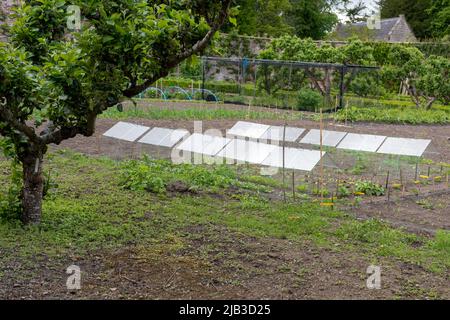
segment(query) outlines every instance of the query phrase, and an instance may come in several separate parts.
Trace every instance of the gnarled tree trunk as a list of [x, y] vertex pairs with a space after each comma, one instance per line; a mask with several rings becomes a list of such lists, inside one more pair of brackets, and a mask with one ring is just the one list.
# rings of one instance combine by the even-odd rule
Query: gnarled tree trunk
[[21, 219], [24, 224], [39, 224], [41, 219], [44, 183], [43, 170], [43, 153], [39, 152], [38, 154], [30, 155], [22, 159], [23, 173], [22, 207], [22, 214]]

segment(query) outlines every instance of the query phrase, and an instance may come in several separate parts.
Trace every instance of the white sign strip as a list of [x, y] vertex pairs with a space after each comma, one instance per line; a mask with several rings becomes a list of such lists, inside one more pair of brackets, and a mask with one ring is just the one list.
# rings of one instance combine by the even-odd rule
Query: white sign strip
[[[284, 127], [280, 126], [271, 126], [261, 137], [261, 139], [275, 141], [283, 141]], [[300, 128], [290, 127], [286, 127], [285, 136], [285, 141], [290, 142], [295, 142], [302, 135], [305, 130], [306, 129]]]
[[[322, 142], [323, 146], [336, 147], [347, 134], [346, 132], [342, 132], [334, 131], [323, 130], [322, 137]], [[308, 133], [300, 142], [304, 144], [309, 144], [320, 145], [320, 130], [315, 129], [311, 129]]]
[[174, 130], [160, 142], [160, 146], [167, 147], [172, 147], [178, 143], [181, 140], [188, 135], [189, 135], [189, 131], [188, 130], [180, 129], [176, 129], [178, 130]]
[[337, 148], [342, 149], [371, 152], [376, 152], [381, 145], [387, 137], [385, 136], [349, 133], [340, 143]]
[[[321, 155], [320, 151], [290, 148], [285, 148], [285, 168], [306, 171], [312, 171], [321, 159]], [[264, 165], [281, 168], [283, 167], [283, 147], [278, 147], [261, 163]], [[325, 151], [321, 154], [325, 156]]]
[[122, 140], [133, 142], [141, 136], [150, 129], [149, 127], [123, 122], [119, 122], [103, 134], [105, 136]]
[[399, 155], [414, 156], [421, 157], [431, 142], [431, 140], [421, 139], [394, 138], [389, 137], [381, 146], [377, 152], [379, 153], [388, 154]]
[[194, 133], [178, 146], [175, 148], [177, 149], [185, 151], [207, 155], [214, 156], [228, 144], [232, 140], [230, 139], [216, 136], [204, 135], [198, 133]]
[[173, 130], [164, 128], [160, 128], [156, 127], [151, 130], [144, 136], [138, 141], [141, 143], [153, 145], [159, 145], [162, 140], [173, 132]]
[[220, 152], [216, 155], [219, 157], [257, 164], [261, 164], [277, 146], [263, 143], [259, 143], [251, 141], [247, 141], [239, 139], [234, 139]]
[[242, 121], [238, 121], [231, 129], [227, 131], [227, 136], [238, 137], [246, 137], [250, 138], [257, 139], [261, 138], [262, 136], [270, 127], [269, 125], [254, 123]]
[[151, 130], [143, 137], [138, 141], [141, 143], [159, 146], [168, 147], [173, 147], [177, 143], [184, 137], [190, 133], [187, 130], [181, 129], [176, 130], [164, 128], [160, 128], [156, 127]]

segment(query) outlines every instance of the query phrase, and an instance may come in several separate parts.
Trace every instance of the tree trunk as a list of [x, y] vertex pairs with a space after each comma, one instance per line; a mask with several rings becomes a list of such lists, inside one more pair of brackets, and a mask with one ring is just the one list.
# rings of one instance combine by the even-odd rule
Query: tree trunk
[[41, 154], [26, 157], [22, 162], [23, 168], [23, 179], [22, 202], [22, 214], [21, 219], [24, 224], [39, 224], [41, 219], [44, 179], [42, 170], [43, 164], [43, 154]]
[[427, 102], [426, 106], [426, 110], [430, 110], [433, 104], [437, 99], [434, 97], [430, 97]]

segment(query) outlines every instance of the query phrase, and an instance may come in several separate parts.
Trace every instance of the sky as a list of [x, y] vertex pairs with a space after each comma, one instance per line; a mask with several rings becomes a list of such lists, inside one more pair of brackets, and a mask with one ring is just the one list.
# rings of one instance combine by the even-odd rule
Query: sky
[[[368, 8], [368, 15], [369, 13], [370, 15], [372, 10], [376, 11], [377, 7], [375, 3], [375, 0], [363, 0], [363, 1], [366, 5]], [[341, 21], [345, 21], [347, 20], [344, 14], [338, 12], [337, 14]], [[352, 0], [353, 5], [354, 4], [356, 4], [360, 1], [358, 0]]]

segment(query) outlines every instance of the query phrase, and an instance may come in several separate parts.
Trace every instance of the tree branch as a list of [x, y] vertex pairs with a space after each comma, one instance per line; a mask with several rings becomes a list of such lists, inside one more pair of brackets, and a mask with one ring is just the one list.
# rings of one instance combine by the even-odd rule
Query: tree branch
[[42, 141], [41, 140], [36, 134], [33, 128], [26, 125], [26, 124], [19, 121], [14, 116], [9, 109], [6, 108], [6, 104], [4, 104], [0, 103], [0, 120], [10, 125], [11, 127], [25, 135], [31, 142], [38, 144]]
[[162, 70], [151, 78], [146, 80], [141, 84], [132, 86], [124, 91], [123, 95], [128, 98], [131, 98], [135, 96], [146, 89], [157, 80], [168, 75], [170, 69], [174, 68], [181, 62], [191, 56], [195, 54], [204, 50], [213, 37], [216, 32], [221, 28], [225, 21], [228, 15], [229, 8], [232, 0], [222, 0], [222, 6], [219, 15], [214, 24], [210, 25], [210, 29], [206, 35], [191, 48], [183, 52], [167, 62], [161, 69]]

